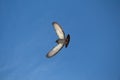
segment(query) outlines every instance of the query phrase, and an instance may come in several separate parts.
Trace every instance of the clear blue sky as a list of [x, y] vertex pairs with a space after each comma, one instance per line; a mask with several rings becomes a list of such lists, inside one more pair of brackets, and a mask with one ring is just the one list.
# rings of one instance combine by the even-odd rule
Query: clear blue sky
[[[0, 0], [0, 80], [120, 80], [120, 0]], [[57, 38], [56, 34], [51, 23], [54, 21], [58, 22], [61, 25], [67, 35], [69, 33], [71, 36], [71, 41], [68, 48], [63, 48], [57, 55], [50, 59], [47, 59], [45, 56], [50, 49], [57, 44], [54, 42]]]

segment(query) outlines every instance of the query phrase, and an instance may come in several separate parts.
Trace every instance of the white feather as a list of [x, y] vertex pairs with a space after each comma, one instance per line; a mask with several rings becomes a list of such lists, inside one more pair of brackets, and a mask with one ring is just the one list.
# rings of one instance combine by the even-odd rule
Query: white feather
[[57, 34], [60, 39], [65, 39], [65, 35], [64, 32], [59, 24], [55, 22], [53, 22], [53, 25]]
[[59, 52], [63, 46], [65, 44], [60, 44], [62, 43], [59, 44], [52, 49], [47, 55], [48, 59], [49, 58], [53, 56]]

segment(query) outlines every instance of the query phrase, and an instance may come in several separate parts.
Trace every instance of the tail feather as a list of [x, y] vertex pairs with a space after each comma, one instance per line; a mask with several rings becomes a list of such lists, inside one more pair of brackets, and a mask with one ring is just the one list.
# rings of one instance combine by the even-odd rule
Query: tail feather
[[68, 34], [66, 38], [66, 42], [65, 47], [67, 48], [68, 45], [70, 41], [70, 35]]

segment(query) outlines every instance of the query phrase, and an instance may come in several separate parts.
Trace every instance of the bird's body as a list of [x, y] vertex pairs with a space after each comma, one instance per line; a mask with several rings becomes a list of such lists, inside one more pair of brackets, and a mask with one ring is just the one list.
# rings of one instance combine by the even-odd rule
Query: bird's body
[[59, 24], [55, 22], [51, 23], [53, 24], [53, 28], [54, 27], [57, 34], [59, 38], [59, 39], [56, 40], [56, 43], [59, 45], [56, 46], [49, 52], [48, 53], [46, 56], [49, 58], [57, 54], [63, 47], [63, 46], [67, 47], [69, 43], [70, 39], [70, 35], [68, 34], [66, 38], [65, 35], [65, 34], [63, 30]]
[[64, 39], [60, 39], [56, 40], [56, 43], [60, 44], [61, 43], [65, 44], [66, 40]]
[[60, 44], [58, 43], [63, 43], [67, 49], [67, 47], [69, 43], [70, 37], [69, 33], [65, 39], [58, 39], [57, 38], [56, 43]]

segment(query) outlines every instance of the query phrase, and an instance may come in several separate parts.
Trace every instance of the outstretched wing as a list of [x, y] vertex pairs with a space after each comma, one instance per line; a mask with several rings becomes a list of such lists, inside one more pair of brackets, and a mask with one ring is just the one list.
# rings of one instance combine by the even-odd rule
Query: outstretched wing
[[61, 43], [56, 46], [49, 52], [47, 52], [49, 53], [45, 56], [49, 58], [55, 55], [61, 50], [64, 45], [64, 44]]
[[53, 22], [52, 24], [54, 27], [57, 34], [60, 39], [65, 39], [65, 34], [63, 30], [60, 25], [56, 22]]

